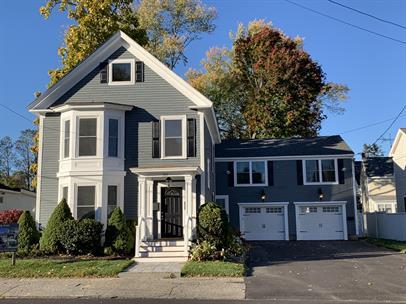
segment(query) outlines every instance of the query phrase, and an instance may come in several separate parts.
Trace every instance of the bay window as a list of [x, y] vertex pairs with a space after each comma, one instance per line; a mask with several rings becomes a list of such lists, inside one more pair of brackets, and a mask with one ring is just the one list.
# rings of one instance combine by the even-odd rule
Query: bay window
[[79, 157], [84, 156], [96, 156], [97, 152], [97, 118], [79, 118], [79, 144], [78, 155]]
[[96, 187], [94, 186], [78, 186], [77, 189], [77, 219], [88, 218], [95, 219], [95, 205], [96, 191]]
[[118, 155], [118, 144], [119, 140], [118, 139], [119, 125], [119, 121], [116, 119], [109, 119], [109, 129], [108, 148], [108, 156], [111, 157], [117, 157]]
[[64, 137], [63, 156], [64, 158], [68, 158], [70, 155], [70, 120], [66, 120], [64, 123]]
[[112, 211], [117, 207], [117, 193], [118, 195], [117, 186], [115, 185], [109, 185], [108, 188], [108, 194], [107, 215], [109, 216]]
[[235, 162], [235, 185], [237, 186], [241, 185], [264, 186], [267, 184], [267, 178], [266, 161], [239, 161]]

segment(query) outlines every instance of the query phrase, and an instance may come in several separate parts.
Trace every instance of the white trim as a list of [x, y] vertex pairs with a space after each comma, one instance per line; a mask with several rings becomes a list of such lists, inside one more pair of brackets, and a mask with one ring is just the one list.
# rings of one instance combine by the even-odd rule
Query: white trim
[[[268, 186], [268, 173], [267, 162], [264, 160], [253, 160], [249, 159], [245, 160], [233, 161], [234, 171], [234, 187], [264, 187]], [[265, 183], [259, 184], [253, 184], [252, 179], [252, 162], [262, 162], [264, 163], [265, 175], [264, 180], [265, 178]], [[250, 183], [248, 184], [238, 184], [237, 181], [237, 163], [239, 163], [240, 162], [248, 162], [249, 164], [249, 173]]]
[[[162, 137], [161, 142], [161, 159], [186, 159], [187, 157], [187, 137], [186, 124], [187, 120], [186, 115], [172, 115], [168, 116], [162, 116], [160, 117], [161, 125], [161, 133]], [[169, 121], [172, 120], [179, 120], [181, 121], [182, 143], [182, 155], [178, 156], [166, 156], [165, 153], [165, 143], [166, 139], [165, 132], [165, 121]]]
[[[108, 71], [109, 75], [108, 84], [111, 85], [134, 85], [135, 83], [135, 59], [112, 59], [114, 60], [109, 60], [108, 67]], [[129, 63], [130, 65], [130, 81], [113, 81], [113, 65], [115, 64], [119, 64], [121, 63]]]
[[62, 113], [73, 110], [89, 111], [100, 110], [115, 110], [128, 111], [132, 110], [135, 106], [122, 105], [110, 103], [106, 103], [100, 104], [96, 103], [92, 104], [88, 103], [90, 104], [64, 104], [59, 106], [53, 107], [51, 112]]
[[189, 172], [197, 174], [203, 173], [199, 167], [161, 167], [157, 168], [153, 167], [154, 168], [130, 168], [130, 171], [137, 174], [142, 175], [149, 173], [162, 173], [162, 176], [169, 175], [167, 174], [174, 173], [182, 173]]
[[260, 203], [257, 202], [253, 203], [238, 203], [239, 208], [240, 228], [241, 231], [245, 231], [245, 229], [243, 217], [243, 209], [249, 207], [257, 207], [261, 208], [266, 207], [283, 207], [284, 209], [284, 218], [285, 240], [289, 242], [289, 225], [288, 208], [289, 202], [264, 202]]
[[225, 203], [225, 204], [224, 208], [226, 212], [229, 217], [228, 218], [230, 222], [229, 204], [229, 195], [215, 195], [215, 200], [220, 199], [224, 199]]
[[[200, 142], [200, 167], [202, 172], [205, 172], [205, 137], [204, 126], [205, 114], [201, 112], [198, 112], [199, 122], [200, 130], [199, 128]], [[200, 179], [200, 205], [204, 204], [205, 202], [205, 194], [206, 196], [205, 189], [205, 182], [206, 182], [205, 178], [203, 174], [201, 174]]]
[[[76, 115], [76, 126], [75, 139], [76, 143], [75, 148], [74, 158], [81, 159], [92, 159], [96, 158], [101, 157], [103, 144], [103, 137], [102, 135], [104, 131], [104, 123], [102, 119], [102, 113], [82, 113], [78, 112]], [[80, 119], [96, 119], [96, 155], [81, 156], [79, 155], [80, 143]]]
[[[312, 202], [294, 202], [295, 207], [296, 227], [296, 234], [297, 240], [302, 240], [300, 236], [300, 231], [299, 212], [299, 208], [302, 206], [321, 206], [338, 205], [342, 207], [343, 232], [343, 238], [344, 240], [348, 240], [348, 227], [347, 229], [348, 222], [347, 224], [346, 207], [347, 201], [314, 201]], [[357, 217], [356, 213], [354, 216]]]
[[38, 151], [37, 172], [37, 181], [36, 198], [35, 215], [35, 219], [38, 225], [40, 222], [40, 217], [41, 197], [42, 167], [43, 145], [43, 132], [44, 116], [40, 115], [39, 118], [39, 130], [38, 144], [39, 148]]
[[[315, 159], [304, 159], [302, 160], [303, 180], [303, 185], [335, 185], [339, 184], [338, 163], [338, 159], [336, 158], [323, 159], [319, 159], [313, 158]], [[335, 177], [335, 181], [333, 182], [323, 182], [322, 179], [322, 160], [332, 160], [334, 161]], [[307, 180], [306, 167], [306, 161], [318, 161], [319, 182], [308, 182]]]
[[359, 230], [358, 214], [357, 209], [357, 198], [356, 200], [357, 194], [357, 190], [355, 174], [355, 165], [353, 160], [352, 163], [352, 170], [353, 188], [353, 196], [354, 214], [355, 225], [356, 235], [358, 236], [360, 231]]
[[401, 129], [399, 129], [393, 143], [388, 155], [394, 157], [395, 153], [396, 150], [399, 143], [400, 139], [402, 135], [406, 135], [406, 133]]
[[270, 160], [296, 160], [317, 159], [345, 159], [349, 158], [353, 160], [354, 154], [343, 154], [341, 155], [312, 155], [308, 156], [304, 155], [280, 156], [254, 157], [216, 157], [215, 160], [217, 162], [236, 161], [249, 159], [252, 160], [265, 160], [263, 161]]

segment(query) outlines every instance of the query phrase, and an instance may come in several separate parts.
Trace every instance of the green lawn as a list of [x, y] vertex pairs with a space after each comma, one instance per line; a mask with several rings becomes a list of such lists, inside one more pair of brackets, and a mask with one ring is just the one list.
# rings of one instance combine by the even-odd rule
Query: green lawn
[[383, 239], [368, 238], [367, 241], [372, 244], [390, 249], [401, 252], [402, 253], [406, 253], [406, 242], [389, 240]]
[[133, 263], [133, 260], [109, 260], [103, 259], [81, 260], [64, 260], [42, 259], [16, 259], [16, 266], [11, 266], [11, 259], [0, 259], [0, 277], [5, 278], [36, 278], [45, 277], [56, 278], [79, 277], [113, 277]]
[[213, 261], [195, 262], [197, 261], [188, 261], [183, 267], [181, 271], [182, 276], [191, 277], [195, 276], [196, 277], [241, 277], [245, 275], [245, 268], [244, 264], [231, 262]]

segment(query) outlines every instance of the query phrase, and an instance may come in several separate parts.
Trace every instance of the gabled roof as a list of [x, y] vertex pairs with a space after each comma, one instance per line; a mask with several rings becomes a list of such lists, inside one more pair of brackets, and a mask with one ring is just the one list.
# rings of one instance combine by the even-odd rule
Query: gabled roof
[[391, 157], [368, 157], [363, 159], [363, 165], [365, 169], [365, 173], [367, 177], [393, 177], [394, 173], [394, 170], [393, 161]]
[[307, 138], [295, 138], [273, 139], [232, 140], [223, 140], [222, 143], [216, 146], [216, 158], [223, 158], [262, 157], [295, 156], [332, 155], [353, 155], [354, 153], [342, 138], [338, 135], [326, 136]]
[[395, 152], [398, 146], [401, 136], [406, 136], [406, 128], [400, 128], [398, 131], [392, 146], [390, 151], [388, 155], [393, 157], [396, 152]]
[[[214, 118], [210, 119], [216, 121], [212, 102], [183, 79], [171, 70], [122, 31], [118, 31], [83, 61], [54, 85], [51, 87], [28, 106], [29, 112], [44, 112], [49, 111], [49, 107], [51, 106], [83, 78], [94, 69], [98, 67], [100, 63], [107, 59], [112, 53], [121, 47], [125, 47], [130, 52], [137, 58], [142, 61], [152, 70], [164, 79], [186, 97], [194, 103], [196, 108], [201, 109], [211, 109], [206, 112]], [[212, 127], [215, 131], [215, 139], [220, 140], [220, 136], [217, 124]]]

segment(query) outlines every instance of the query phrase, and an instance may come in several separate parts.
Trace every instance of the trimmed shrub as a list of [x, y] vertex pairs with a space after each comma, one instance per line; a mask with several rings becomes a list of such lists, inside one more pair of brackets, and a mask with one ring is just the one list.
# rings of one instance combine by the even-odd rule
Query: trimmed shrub
[[125, 217], [119, 207], [116, 207], [112, 212], [108, 221], [108, 225], [106, 230], [105, 245], [106, 249], [105, 250], [106, 253], [112, 253], [116, 254], [123, 255], [129, 254], [134, 246], [134, 237], [129, 226], [126, 221]]
[[204, 241], [198, 242], [199, 243], [193, 245], [191, 249], [190, 259], [194, 261], [201, 261], [214, 260], [215, 258], [218, 254], [218, 252], [215, 246], [207, 241], [203, 240]]
[[71, 219], [63, 223], [59, 231], [59, 235], [58, 237], [59, 241], [66, 253], [74, 255], [79, 254], [95, 254], [99, 252], [101, 245], [101, 236], [103, 225], [99, 222], [92, 219], [84, 219], [79, 221]]
[[227, 238], [228, 228], [228, 218], [225, 210], [214, 202], [208, 202], [199, 208], [198, 219], [197, 232], [198, 240], [202, 241], [204, 240], [215, 246], [216, 249], [221, 250], [225, 246]]
[[62, 199], [58, 206], [54, 210], [50, 217], [40, 240], [40, 250], [48, 254], [53, 254], [57, 253], [63, 249], [59, 239], [60, 233], [59, 231], [64, 223], [69, 220], [73, 220], [72, 214], [68, 205], [65, 199]]
[[5, 210], [0, 212], [0, 225], [6, 225], [13, 224], [17, 224], [20, 217], [23, 212], [23, 210], [17, 209], [8, 209], [10, 210]]
[[26, 255], [30, 254], [35, 247], [37, 247], [40, 238], [40, 234], [36, 228], [36, 224], [34, 220], [29, 211], [24, 211], [21, 215], [18, 221], [19, 226], [18, 243], [18, 253], [21, 255]]

